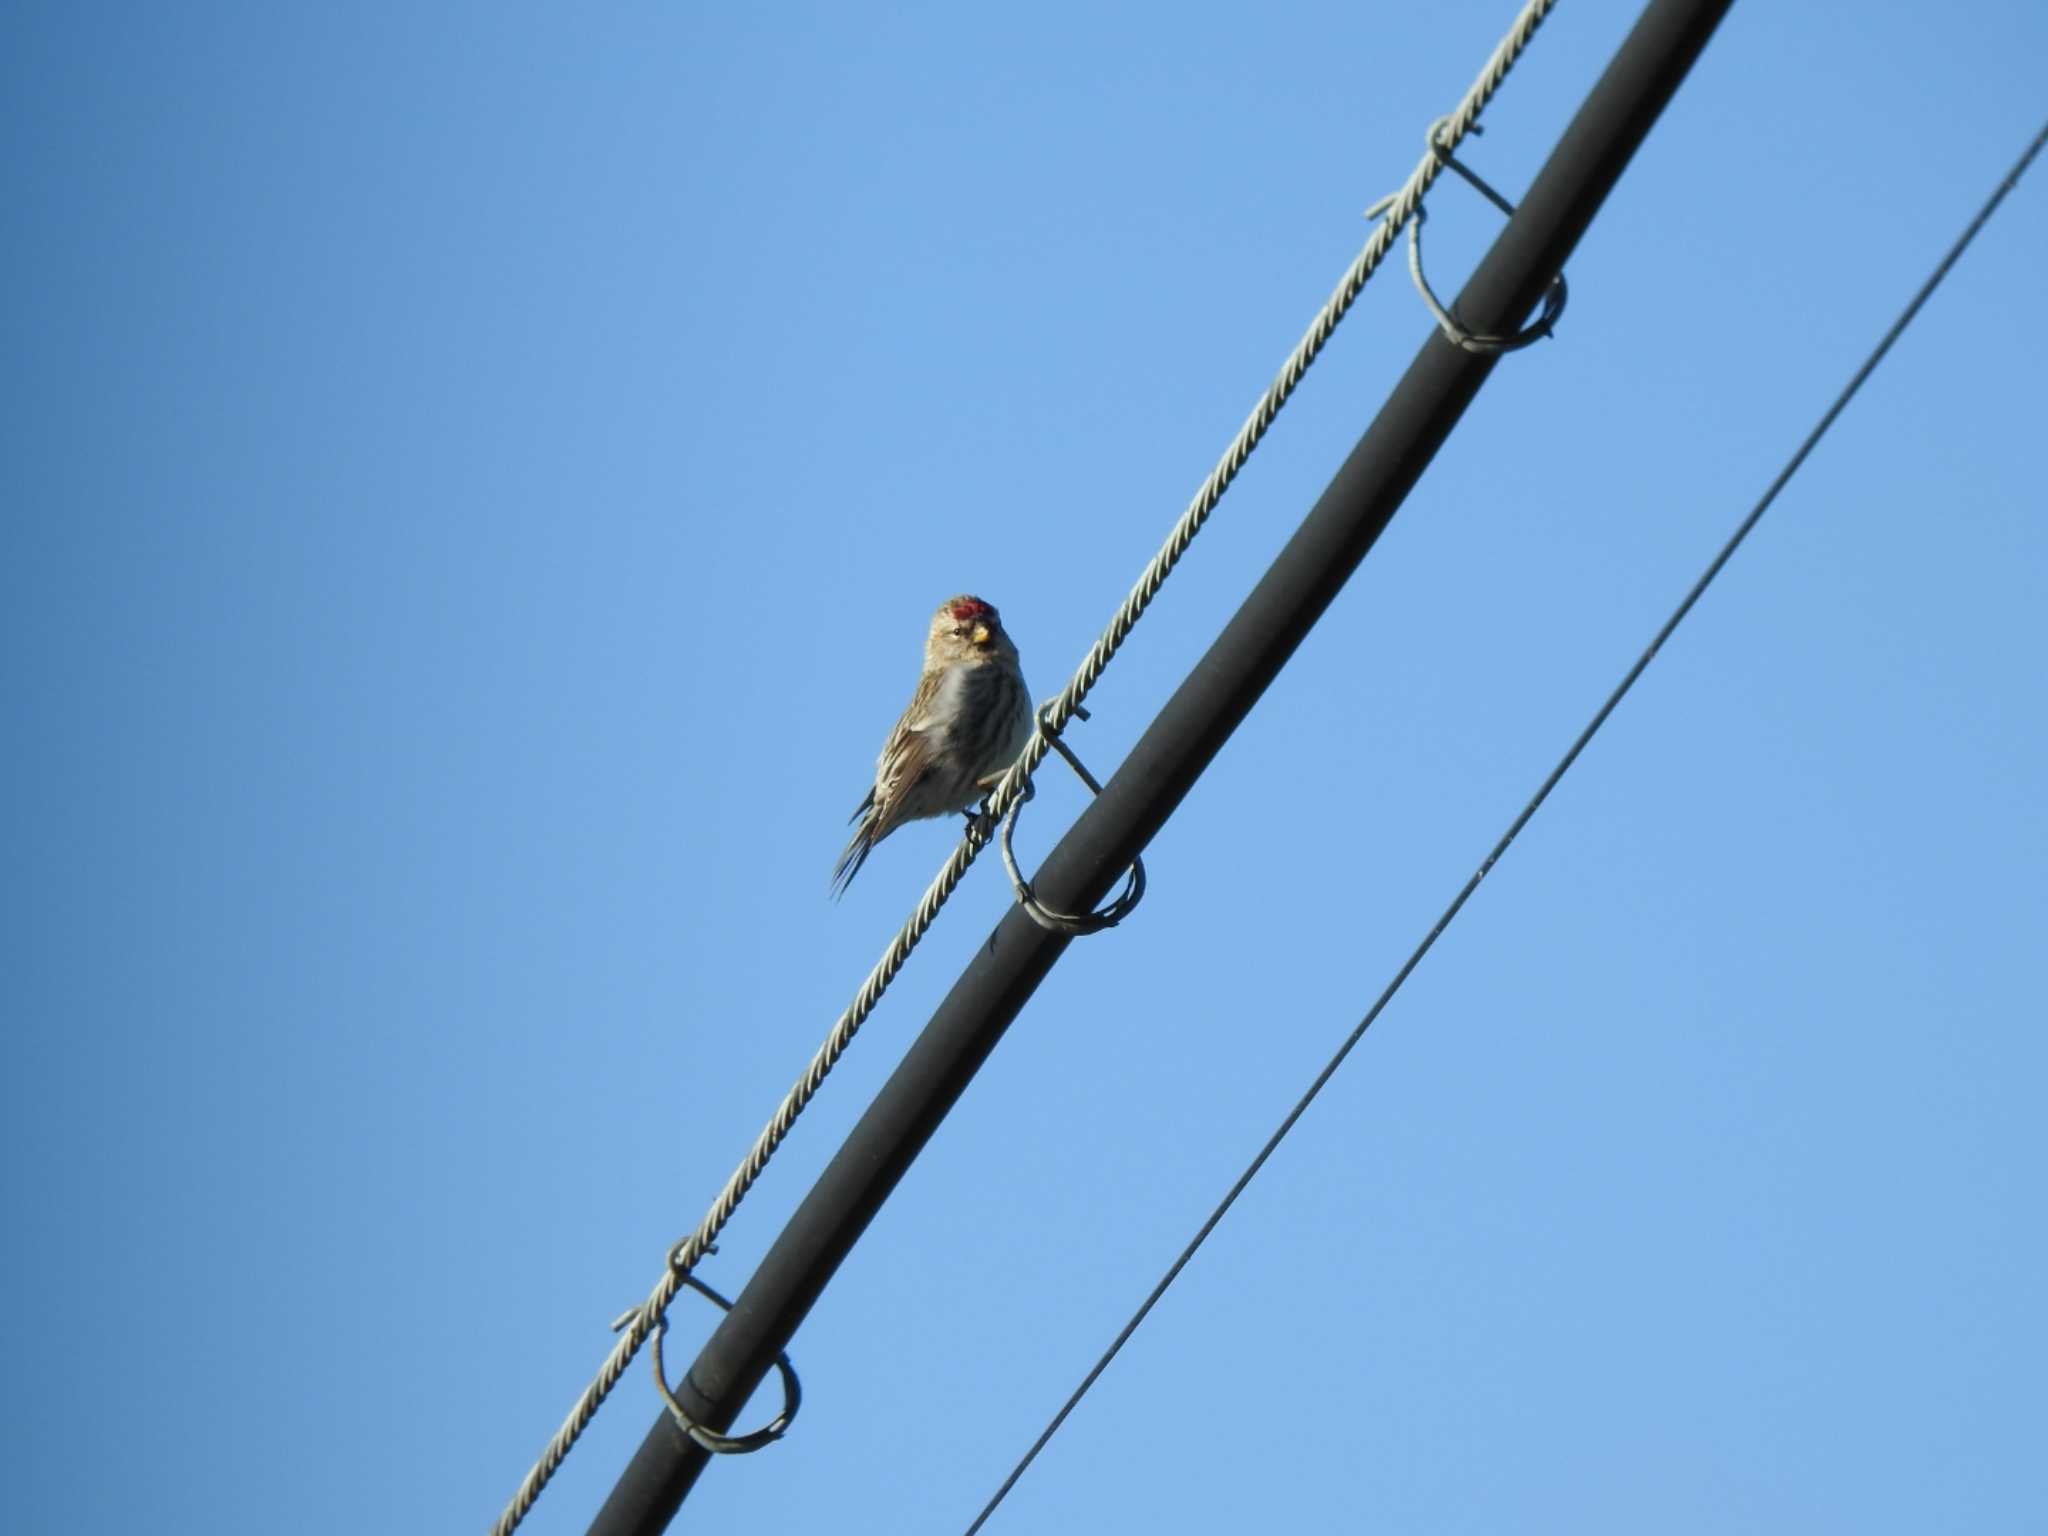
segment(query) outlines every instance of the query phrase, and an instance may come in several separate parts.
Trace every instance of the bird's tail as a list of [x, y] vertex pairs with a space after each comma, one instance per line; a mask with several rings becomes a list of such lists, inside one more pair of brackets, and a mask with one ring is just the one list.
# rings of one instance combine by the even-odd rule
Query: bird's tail
[[831, 896], [836, 900], [843, 896], [851, 881], [859, 871], [876, 842], [875, 792], [872, 786], [850, 820], [857, 828], [835, 865], [830, 887]]

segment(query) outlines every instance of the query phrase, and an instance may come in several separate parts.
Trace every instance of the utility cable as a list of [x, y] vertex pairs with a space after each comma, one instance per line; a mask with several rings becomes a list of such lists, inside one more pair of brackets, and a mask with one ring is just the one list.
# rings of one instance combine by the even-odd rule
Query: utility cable
[[1931, 273], [1602, 705], [1356, 1025], [969, 1526], [964, 1536], [975, 1536], [1167, 1291], [1515, 840], [1666, 643], [1941, 283], [2048, 142], [2048, 123], [2043, 126]]
[[[1292, 394], [1443, 169], [1443, 158], [1434, 147], [1421, 160], [1282, 368], [1067, 685], [1041, 712], [1032, 739], [986, 801], [989, 815], [969, 831], [954, 851], [696, 1229], [672, 1247], [661, 1276], [520, 1486], [493, 1526], [493, 1536], [510, 1536], [524, 1518], [790, 1130], [989, 839], [990, 829], [1023, 796], [1035, 770], [1050, 750], [1049, 737], [1073, 718], [1111, 660]], [[1443, 121], [1436, 140], [1445, 156], [1467, 135], [1557, 0], [1528, 0], [1451, 116]]]

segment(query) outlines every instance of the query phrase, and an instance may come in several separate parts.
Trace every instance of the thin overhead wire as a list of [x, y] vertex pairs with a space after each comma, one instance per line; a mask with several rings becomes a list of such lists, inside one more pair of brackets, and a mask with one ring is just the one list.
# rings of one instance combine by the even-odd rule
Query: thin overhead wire
[[[1442, 171], [1444, 159], [1433, 150], [1422, 158], [1337, 286], [1065, 688], [1040, 713], [1038, 730], [988, 799], [989, 816], [963, 838], [717, 1198], [694, 1232], [673, 1245], [660, 1279], [500, 1515], [492, 1536], [510, 1536], [526, 1515], [726, 1223], [859, 1030], [988, 840], [987, 827], [999, 822], [1022, 795], [1050, 748], [1049, 739], [1070, 721], [1301, 381]], [[1446, 155], [1467, 135], [1558, 0], [1528, 0], [1437, 137]]]
[[1523, 830], [2048, 143], [2048, 124], [2045, 123], [1521, 811], [965, 1531], [975, 1536], [1143, 1322]]

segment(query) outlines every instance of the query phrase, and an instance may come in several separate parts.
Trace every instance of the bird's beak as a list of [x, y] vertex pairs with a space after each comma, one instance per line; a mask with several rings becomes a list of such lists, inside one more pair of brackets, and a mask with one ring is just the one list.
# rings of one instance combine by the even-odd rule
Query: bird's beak
[[977, 646], [986, 644], [990, 640], [992, 632], [986, 623], [976, 623], [971, 632], [971, 640]]

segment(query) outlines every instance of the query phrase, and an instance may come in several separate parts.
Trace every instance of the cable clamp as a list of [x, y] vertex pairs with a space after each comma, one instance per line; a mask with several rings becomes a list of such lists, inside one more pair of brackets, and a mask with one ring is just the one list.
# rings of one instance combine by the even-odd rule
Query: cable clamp
[[[663, 1356], [663, 1341], [667, 1328], [665, 1312], [651, 1300], [626, 1312], [611, 1324], [614, 1332], [629, 1326], [636, 1317], [646, 1317], [655, 1386], [673, 1422], [691, 1440], [708, 1453], [724, 1455], [750, 1454], [781, 1438], [795, 1418], [801, 1403], [801, 1386], [786, 1352], [778, 1351], [775, 1366], [781, 1378], [784, 1400], [782, 1410], [768, 1425], [744, 1435], [724, 1436], [695, 1422], [678, 1401], [667, 1382]], [[734, 1303], [692, 1273], [680, 1273], [681, 1282], [729, 1312]], [[671, 1250], [669, 1261], [673, 1269], [682, 1249], [688, 1245], [688, 1238]], [[708, 1245], [702, 1252], [716, 1251]]]
[[[1024, 791], [1011, 806], [1003, 823], [1000, 840], [1002, 857], [1020, 904], [1031, 918], [1047, 930], [1073, 935], [1088, 935], [1114, 927], [1130, 914], [1144, 895], [1146, 880], [1142, 859], [1134, 858], [1127, 875], [1124, 889], [1108, 907], [1079, 916], [1053, 911], [1038, 900], [1031, 883], [1022, 876], [1012, 848], [1012, 837], [1022, 805], [1034, 796], [1033, 786], [1027, 781]], [[1036, 717], [1041, 736], [1059, 754], [1093, 794], [1100, 795], [1102, 787], [1062, 738], [1061, 729], [1049, 719], [1056, 701], [1039, 707]], [[1071, 713], [1083, 720], [1090, 718], [1088, 711], [1077, 703]]]
[[[1474, 353], [1501, 353], [1518, 350], [1551, 335], [1565, 308], [1569, 290], [1563, 272], [1558, 272], [1545, 292], [1542, 309], [1535, 323], [1504, 336], [1471, 333], [1443, 307], [1423, 274], [1421, 259], [1421, 229], [1427, 213], [1419, 201], [1409, 222], [1409, 264], [1413, 280], [1444, 335], [1459, 348]], [[1428, 151], [1441, 165], [1460, 176], [1505, 215], [1512, 216], [1516, 207], [1452, 154], [1439, 137], [1452, 119], [1442, 117], [1431, 124], [1427, 134]], [[1366, 218], [1375, 218], [1399, 200], [1399, 193], [1381, 199], [1366, 210]], [[1484, 130], [1475, 122], [1468, 131], [1477, 135]]]

